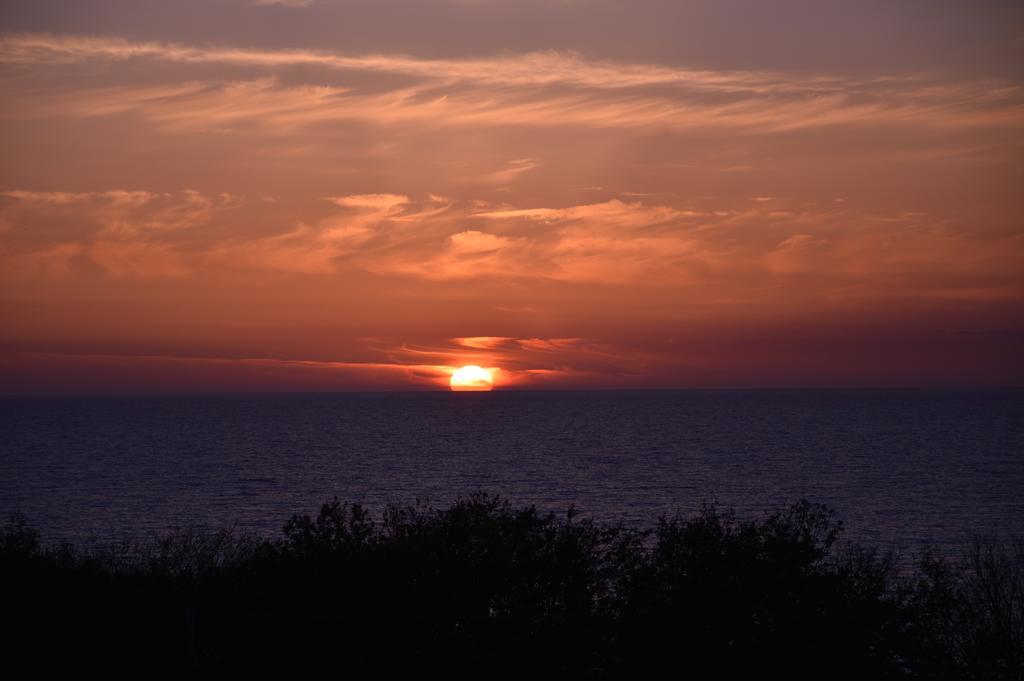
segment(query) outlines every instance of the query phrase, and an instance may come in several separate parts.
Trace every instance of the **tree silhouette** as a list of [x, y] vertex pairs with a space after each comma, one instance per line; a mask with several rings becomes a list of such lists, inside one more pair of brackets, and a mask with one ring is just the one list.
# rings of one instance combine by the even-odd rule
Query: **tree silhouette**
[[293, 515], [277, 539], [258, 539], [230, 529], [181, 528], [144, 543], [117, 544], [102, 550], [46, 545], [20, 515], [0, 529], [0, 553], [8, 665], [29, 664], [41, 671], [66, 669], [178, 670], [183, 673], [312, 673], [326, 668], [346, 673], [413, 674], [442, 670], [449, 676], [557, 674], [574, 678], [612, 678], [670, 672], [698, 677], [784, 673], [790, 678], [1021, 678], [1024, 547], [1021, 543], [979, 542], [961, 567], [925, 554], [917, 571], [901, 578], [892, 555], [854, 546], [836, 551], [842, 527], [829, 507], [801, 502], [758, 519], [742, 519], [709, 505], [693, 516], [665, 516], [650, 530], [607, 525], [581, 518], [572, 507], [563, 516], [515, 506], [498, 497], [478, 492], [441, 509], [425, 505], [390, 505], [376, 521], [365, 507], [331, 500], [314, 516]]

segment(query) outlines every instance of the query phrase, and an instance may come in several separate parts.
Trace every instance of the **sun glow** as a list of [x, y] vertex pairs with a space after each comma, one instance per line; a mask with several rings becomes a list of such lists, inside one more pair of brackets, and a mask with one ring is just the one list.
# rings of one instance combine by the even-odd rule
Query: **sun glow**
[[452, 391], [489, 391], [493, 389], [493, 377], [490, 371], [481, 367], [474, 365], [468, 365], [460, 368], [451, 375], [450, 385]]

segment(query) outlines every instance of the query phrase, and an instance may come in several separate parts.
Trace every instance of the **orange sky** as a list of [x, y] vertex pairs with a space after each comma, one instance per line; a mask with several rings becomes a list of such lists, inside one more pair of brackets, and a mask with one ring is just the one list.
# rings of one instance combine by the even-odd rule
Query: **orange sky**
[[1012, 2], [861, 2], [745, 1], [491, 0], [37, 1], [0, 3], [0, 393], [443, 389], [453, 368], [467, 364], [495, 367], [498, 388], [1022, 385], [1024, 381], [1024, 9]]

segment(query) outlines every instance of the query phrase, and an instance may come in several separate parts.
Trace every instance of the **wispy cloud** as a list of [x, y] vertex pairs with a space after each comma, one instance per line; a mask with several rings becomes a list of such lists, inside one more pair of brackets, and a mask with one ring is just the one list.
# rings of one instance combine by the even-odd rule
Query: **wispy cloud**
[[0, 38], [0, 60], [12, 63], [72, 63], [95, 59], [125, 60], [142, 58], [185, 63], [210, 63], [265, 67], [313, 65], [342, 70], [390, 72], [446, 81], [469, 81], [486, 84], [540, 86], [558, 84], [576, 84], [592, 88], [611, 89], [664, 85], [674, 85], [716, 92], [755, 92], [762, 93], [835, 91], [853, 85], [894, 82], [891, 78], [869, 79], [842, 79], [824, 76], [787, 76], [783, 74], [680, 69], [652, 64], [637, 64], [589, 60], [570, 52], [549, 51], [478, 59], [426, 59], [403, 55], [345, 55], [307, 50], [266, 50], [230, 47], [197, 47], [177, 43], [139, 42], [107, 37], [42, 34], [8, 34]]
[[491, 369], [498, 389], [615, 384], [620, 365], [629, 364], [634, 372], [640, 366], [646, 371], [679, 364], [669, 355], [646, 354], [581, 338], [518, 338], [492, 337], [439, 340], [435, 343], [410, 344], [388, 339], [367, 339], [371, 359], [363, 361], [330, 360], [281, 357], [212, 356], [208, 355], [34, 351], [0, 351], [0, 381], [18, 383], [22, 374], [55, 373], [88, 384], [98, 375], [106, 376], [105, 384], [113, 384], [121, 391], [135, 384], [157, 385], [166, 390], [195, 384], [190, 380], [198, 372], [221, 390], [270, 386], [288, 390], [363, 389], [447, 389], [452, 373], [469, 362]]
[[540, 167], [543, 164], [537, 160], [528, 158], [526, 159], [515, 159], [508, 161], [506, 167], [502, 169], [486, 175], [484, 179], [489, 182], [500, 184], [508, 183], [516, 179], [523, 174]]
[[[153, 60], [177, 64], [238, 66], [260, 71], [256, 78], [226, 82], [203, 79], [160, 86], [116, 85], [100, 88], [74, 88], [63, 95], [45, 98], [36, 105], [58, 115], [99, 116], [135, 110], [171, 130], [215, 129], [255, 121], [269, 131], [327, 122], [356, 121], [387, 125], [414, 123], [436, 127], [516, 125], [528, 126], [649, 127], [684, 129], [715, 127], [766, 133], [845, 125], [1024, 126], [1024, 90], [1015, 84], [936, 81], [932, 76], [860, 78], [777, 73], [697, 71], [656, 65], [593, 61], [568, 53], [546, 52], [477, 59], [443, 60], [391, 55], [343, 55], [310, 51], [196, 47], [172, 43], [134, 42], [110, 38], [45, 35], [6, 35], [0, 39], [0, 62], [59, 66], [98, 60]], [[306, 64], [337, 71], [346, 85], [290, 85], [275, 77], [283, 68]], [[346, 77], [360, 73], [391, 73], [413, 79], [386, 90], [359, 88], [359, 79]], [[506, 181], [536, 166], [534, 160], [522, 159], [494, 173], [494, 181]]]
[[4, 196], [30, 203], [58, 205], [80, 204], [100, 200], [107, 201], [110, 205], [122, 207], [135, 207], [142, 206], [162, 195], [146, 191], [112, 190], [101, 192], [46, 192], [23, 190], [12, 190], [0, 193]]
[[263, 357], [233, 357], [96, 353], [69, 353], [26, 351], [0, 352], [0, 382], [9, 386], [27, 381], [37, 389], [47, 384], [39, 376], [51, 373], [60, 375], [65, 389], [88, 387], [95, 391], [97, 385], [112, 386], [115, 391], [150, 390], [156, 388], [169, 392], [200, 389], [220, 391], [263, 389], [290, 390], [348, 390], [445, 389], [454, 367], [442, 365], [371, 362], [332, 361]]
[[253, 0], [253, 4], [257, 6], [279, 6], [293, 8], [304, 8], [309, 7], [315, 4], [318, 0]]
[[[592, 91], [570, 92], [465, 89], [445, 92], [434, 85], [427, 84], [379, 92], [355, 92], [349, 88], [330, 86], [286, 86], [271, 76], [254, 80], [225, 83], [209, 82], [160, 87], [121, 86], [73, 91], [40, 99], [33, 115], [94, 117], [129, 112], [140, 113], [169, 131], [203, 131], [255, 124], [265, 133], [288, 133], [300, 126], [329, 123], [360, 122], [379, 126], [413, 124], [434, 128], [503, 126], [613, 128], [657, 128], [675, 130], [715, 128], [765, 134], [837, 126], [890, 125], [923, 125], [931, 127], [1024, 126], [1024, 105], [1018, 97], [986, 102], [974, 98], [941, 100], [894, 96], [884, 99], [861, 99], [842, 94], [776, 99], [753, 96], [723, 101], [706, 101], [648, 93], [611, 94]], [[493, 174], [493, 180], [505, 181], [530, 168], [514, 166]]]

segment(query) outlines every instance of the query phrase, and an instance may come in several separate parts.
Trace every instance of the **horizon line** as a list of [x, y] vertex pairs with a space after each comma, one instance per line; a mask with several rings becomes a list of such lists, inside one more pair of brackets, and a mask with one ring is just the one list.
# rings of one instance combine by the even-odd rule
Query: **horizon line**
[[0, 393], [0, 399], [97, 398], [140, 397], [281, 397], [285, 396], [336, 395], [468, 394], [479, 395], [498, 393], [581, 393], [610, 392], [935, 392], [962, 391], [1024, 391], [1024, 385], [968, 385], [922, 386], [906, 385], [902, 386], [755, 386], [693, 387], [599, 387], [577, 388], [497, 388], [485, 391], [455, 391], [448, 389], [423, 389], [333, 390], [232, 391], [175, 392], [70, 392]]

